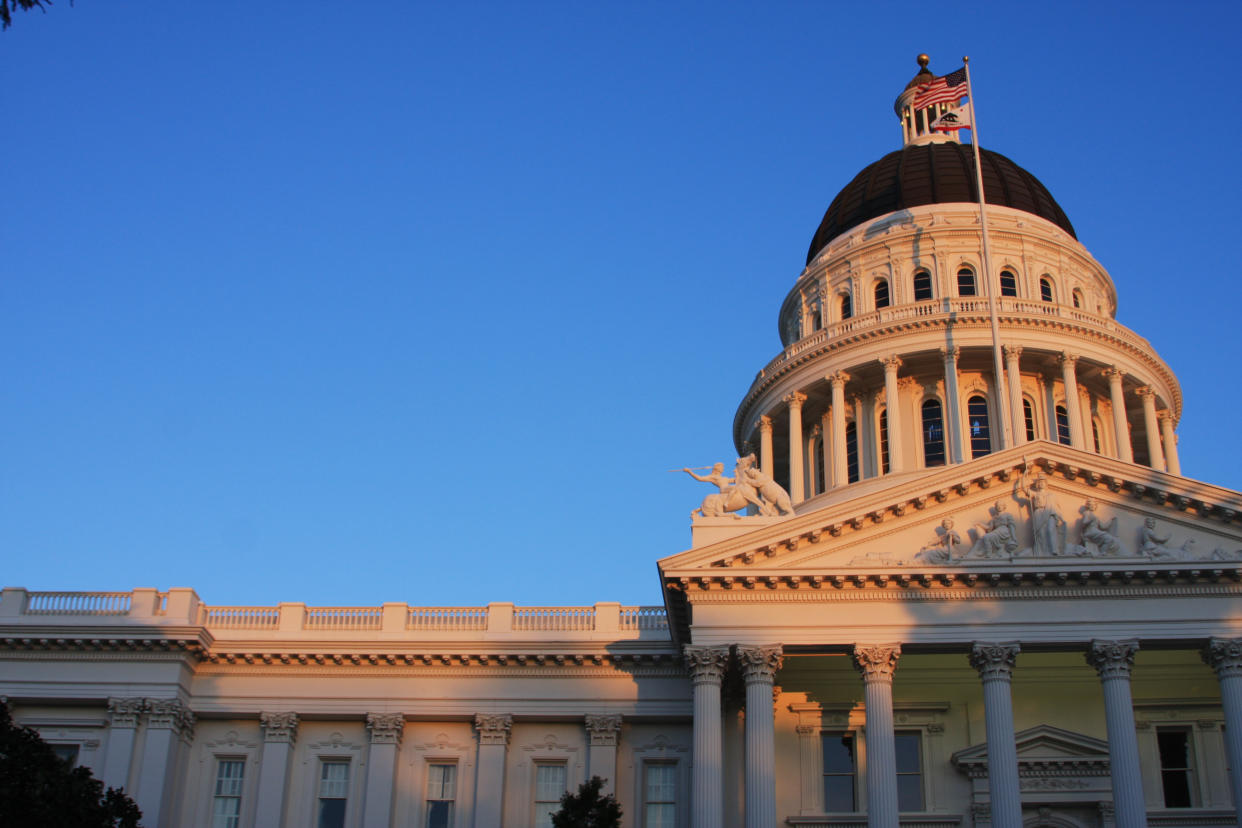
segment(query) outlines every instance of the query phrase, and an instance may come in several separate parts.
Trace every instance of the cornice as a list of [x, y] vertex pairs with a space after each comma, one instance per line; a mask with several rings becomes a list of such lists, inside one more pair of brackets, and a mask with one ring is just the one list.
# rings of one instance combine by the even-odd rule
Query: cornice
[[1194, 598], [1242, 595], [1242, 585], [1235, 583], [1218, 583], [1223, 576], [1242, 582], [1242, 570], [1235, 568], [1229, 571], [1193, 572], [1083, 571], [1043, 572], [902, 574], [901, 578], [891, 578], [889, 574], [848, 576], [834, 576], [817, 587], [800, 589], [786, 585], [795, 578], [782, 579], [774, 586], [750, 589], [711, 584], [705, 588], [700, 584], [692, 585], [687, 595], [691, 604], [726, 603], [819, 603], [849, 601], [933, 601], [1094, 600], [1105, 598]]
[[[51, 654], [67, 653], [78, 659], [84, 654], [91, 654], [106, 660], [129, 660], [136, 656], [143, 660], [189, 659], [195, 662], [204, 658], [206, 647], [203, 641], [191, 638], [165, 639], [140, 638], [72, 637], [60, 637], [32, 635], [29, 627], [0, 627], [0, 654], [36, 652]], [[21, 635], [13, 635], [13, 631], [19, 631]]]

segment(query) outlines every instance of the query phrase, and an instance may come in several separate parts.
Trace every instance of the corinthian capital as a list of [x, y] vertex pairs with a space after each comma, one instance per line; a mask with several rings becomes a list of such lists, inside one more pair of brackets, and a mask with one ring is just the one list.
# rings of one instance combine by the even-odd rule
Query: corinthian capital
[[1100, 372], [1111, 382], [1116, 382], [1120, 383], [1124, 379], [1125, 373], [1122, 369], [1115, 365], [1104, 369]]
[[1242, 676], [1242, 639], [1230, 639], [1212, 638], [1202, 654], [1204, 660], [1217, 674], [1221, 678], [1228, 676]]
[[894, 373], [902, 366], [903, 362], [899, 356], [895, 355], [891, 355], [878, 359], [884, 367], [885, 371]]
[[148, 727], [178, 731], [194, 727], [194, 715], [179, 699], [146, 699], [146, 709], [148, 713]]
[[372, 744], [400, 744], [403, 734], [405, 721], [403, 713], [367, 713], [366, 726], [370, 732]]
[[108, 711], [110, 715], [111, 724], [113, 728], [136, 728], [139, 718], [144, 711], [145, 699], [138, 697], [128, 697], [126, 698], [108, 698]]
[[622, 719], [622, 714], [585, 714], [585, 726], [590, 738], [590, 745], [595, 746], [613, 746], [617, 745], [618, 734], [621, 727]]
[[1097, 670], [1101, 679], [1128, 678], [1133, 668], [1134, 658], [1139, 646], [1137, 640], [1110, 641], [1094, 640], [1086, 654], [1086, 661]]
[[768, 415], [763, 415], [758, 418], [757, 427], [761, 434], [771, 435], [773, 430], [772, 420]]
[[946, 363], [951, 361], [956, 362], [960, 356], [961, 350], [961, 346], [956, 346], [952, 347], [942, 347], [938, 349], [943, 359]]
[[976, 668], [982, 680], [986, 681], [999, 679], [1007, 681], [1011, 679], [1012, 673], [1020, 647], [1017, 643], [991, 643], [975, 642], [972, 647], [970, 658], [971, 665]]
[[1015, 360], [1019, 359], [1024, 350], [1021, 346], [1007, 345], [1003, 345], [1003, 352], [1006, 359]]
[[782, 401], [786, 403], [791, 409], [800, 409], [807, 398], [806, 394], [799, 392], [792, 392], [782, 398]]
[[1072, 354], [1068, 352], [1061, 352], [1057, 357], [1057, 363], [1064, 368], [1073, 369], [1079, 359], [1078, 355]]
[[752, 646], [738, 645], [737, 650], [737, 656], [742, 667], [745, 680], [748, 684], [752, 682], [759, 681], [771, 684], [774, 680], [775, 673], [779, 670], [783, 662], [783, 651], [781, 645], [774, 645]]
[[901, 651], [900, 644], [891, 644], [887, 645], [855, 645], [853, 652], [853, 659], [855, 667], [862, 675], [865, 682], [876, 681], [891, 681], [899, 659]]
[[695, 683], [711, 683], [719, 685], [721, 683], [728, 660], [728, 649], [724, 647], [686, 645], [683, 650], [685, 663]]
[[296, 739], [298, 720], [296, 712], [260, 712], [260, 723], [264, 733], [265, 742], [286, 743], [293, 743]]
[[826, 375], [826, 378], [833, 387], [843, 387], [850, 379], [850, 375], [843, 371], [836, 371], [836, 372]]
[[508, 714], [476, 714], [474, 725], [479, 734], [480, 744], [487, 745], [507, 745], [512, 723], [512, 716]]

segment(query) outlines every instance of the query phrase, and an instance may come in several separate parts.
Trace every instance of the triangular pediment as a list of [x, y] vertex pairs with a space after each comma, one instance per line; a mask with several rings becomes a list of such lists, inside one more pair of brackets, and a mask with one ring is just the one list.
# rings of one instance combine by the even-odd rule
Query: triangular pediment
[[1236, 492], [1056, 444], [1039, 441], [911, 479], [820, 508], [808, 501], [797, 514], [782, 519], [756, 518], [751, 529], [659, 561], [666, 583], [672, 578], [735, 577], [784, 578], [792, 574], [806, 574], [808, 578], [856, 575], [861, 572], [900, 573], [931, 570], [976, 571], [1030, 567], [1236, 565], [1242, 560], [1241, 495]]
[[[1015, 736], [1019, 764], [1096, 761], [1107, 762], [1109, 757], [1107, 741], [1044, 724], [1018, 732]], [[952, 761], [960, 767], [987, 762], [987, 743], [980, 743], [953, 753]]]

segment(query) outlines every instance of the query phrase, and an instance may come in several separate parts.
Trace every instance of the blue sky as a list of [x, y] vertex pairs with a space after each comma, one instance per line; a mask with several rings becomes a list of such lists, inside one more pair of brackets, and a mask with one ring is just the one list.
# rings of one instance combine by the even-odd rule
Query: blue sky
[[941, 74], [970, 54], [983, 144], [1010, 156], [1045, 182], [1119, 289], [1119, 320], [1149, 339], [1183, 382], [1180, 446], [1187, 476], [1242, 489], [1238, 436], [1236, 202], [1242, 187], [1236, 86], [1238, 3], [1153, 4], [633, 3], [78, 3], [20, 15], [0, 39], [6, 141], [3, 264], [0, 268], [0, 582], [39, 590], [193, 586], [211, 604], [422, 604], [659, 602], [654, 560], [689, 546], [688, 515], [706, 489], [669, 469], [732, 460], [731, 417], [755, 372], [779, 351], [775, 316], [830, 198], [861, 168], [901, 143], [891, 106], [925, 50]]

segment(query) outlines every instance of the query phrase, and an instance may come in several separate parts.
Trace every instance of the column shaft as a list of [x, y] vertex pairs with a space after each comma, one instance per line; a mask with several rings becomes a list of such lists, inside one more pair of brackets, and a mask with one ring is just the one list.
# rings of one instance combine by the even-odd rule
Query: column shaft
[[1067, 414], [1069, 422], [1071, 445], [1076, 448], [1085, 450], [1087, 448], [1083, 430], [1083, 423], [1078, 388], [1076, 381], [1076, 368], [1077, 356], [1066, 353], [1062, 353], [1059, 358], [1061, 368]]
[[1133, 456], [1123, 390], [1123, 372], [1115, 366], [1104, 372], [1109, 381], [1111, 408], [1112, 407], [1114, 431], [1116, 436], [1117, 457], [1126, 462], [1133, 462]]
[[772, 477], [774, 464], [772, 438], [772, 423], [769, 416], [760, 416], [758, 426], [760, 433], [760, 469], [767, 477]]
[[781, 665], [781, 649], [779, 645], [759, 646], [738, 646], [737, 651], [744, 673], [746, 690], [745, 748], [745, 828], [776, 828], [774, 719], [773, 700], [774, 675]]
[[831, 408], [821, 417], [821, 435], [823, 462], [821, 472], [823, 483], [822, 491], [829, 491], [833, 486], [834, 474], [833, 470], [834, 454], [832, 443], [832, 416]]
[[788, 406], [789, 414], [789, 490], [791, 499], [795, 504], [804, 500], [804, 474], [802, 426], [802, 405], [807, 396], [798, 391], [788, 395], [784, 399]]
[[507, 714], [476, 714], [475, 725], [479, 738], [474, 819], [474, 828], [500, 828], [503, 824], [503, 812], [506, 750], [513, 717]]
[[1163, 439], [1167, 471], [1174, 474], [1181, 474], [1180, 463], [1177, 451], [1177, 444], [1171, 412], [1165, 411], [1160, 414], [1159, 419]]
[[1024, 412], [1022, 402], [1020, 363], [1021, 347], [1005, 345], [1003, 349], [1006, 363], [1008, 402], [1011, 412], [1012, 432], [1015, 446], [1027, 442]]
[[856, 645], [853, 652], [855, 665], [863, 677], [867, 747], [866, 762], [867, 812], [868, 828], [899, 828], [895, 739], [892, 700], [892, 679], [900, 653], [899, 645], [864, 646]]
[[1237, 814], [1242, 812], [1242, 639], [1222, 639], [1212, 638], [1204, 652], [1204, 660], [1215, 670], [1219, 682], [1225, 723], [1224, 736], [1232, 796]]
[[1135, 653], [1138, 649], [1137, 641], [1093, 641], [1087, 656], [1088, 662], [1099, 671], [1104, 699], [1111, 772], [1112, 790], [1118, 828], [1145, 828], [1147, 822], [1130, 683], [1130, 677]]
[[945, 386], [945, 426], [948, 439], [949, 461], [954, 464], [963, 462], [963, 451], [959, 387], [956, 361], [960, 353], [959, 347], [941, 349], [944, 364]]
[[1144, 419], [1150, 467], [1160, 471], [1166, 470], [1158, 429], [1158, 423], [1155, 405], [1155, 391], [1149, 387], [1144, 387], [1137, 390], [1143, 403]]
[[983, 687], [988, 764], [988, 775], [992, 824], [996, 828], [1019, 828], [1023, 825], [1020, 786], [1012, 706], [1011, 683], [1013, 664], [1020, 647], [1016, 644], [992, 644], [976, 643], [972, 648], [971, 663], [979, 671]]
[[881, 360], [884, 366], [885, 382], [885, 404], [888, 446], [891, 472], [896, 473], [906, 471], [905, 456], [903, 449], [903, 433], [901, 427], [899, 404], [898, 371], [902, 363], [899, 357], [891, 356]]
[[693, 754], [691, 810], [692, 814], [692, 828], [720, 828], [723, 822], [721, 686], [728, 657], [728, 648], [687, 645], [684, 649], [685, 659], [693, 681]]
[[848, 375], [843, 372], [836, 372], [828, 377], [830, 382], [832, 403], [831, 408], [832, 422], [831, 426], [833, 481], [833, 486], [844, 486], [848, 482], [846, 458], [844, 385], [848, 380]]

